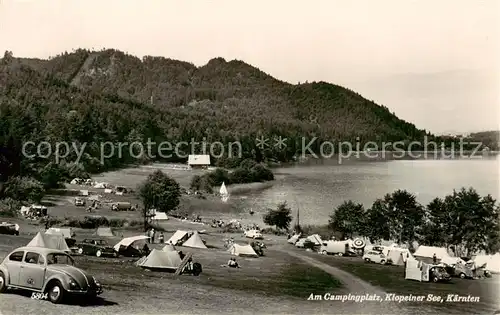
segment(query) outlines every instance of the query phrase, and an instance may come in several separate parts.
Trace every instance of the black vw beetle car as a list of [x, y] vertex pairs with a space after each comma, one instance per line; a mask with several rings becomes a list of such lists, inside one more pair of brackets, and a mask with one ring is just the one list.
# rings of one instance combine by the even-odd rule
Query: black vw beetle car
[[119, 253], [115, 251], [113, 247], [108, 244], [105, 240], [99, 239], [85, 239], [81, 242], [76, 244], [78, 254], [89, 255], [99, 257], [103, 256], [112, 257], [118, 257]]

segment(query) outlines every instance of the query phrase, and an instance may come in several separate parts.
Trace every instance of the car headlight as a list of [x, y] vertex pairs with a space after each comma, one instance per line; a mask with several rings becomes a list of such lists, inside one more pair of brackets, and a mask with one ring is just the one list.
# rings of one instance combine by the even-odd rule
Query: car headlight
[[100, 286], [100, 282], [93, 276], [93, 280], [96, 285], [99, 286]]
[[69, 282], [69, 286], [71, 290], [79, 290], [80, 288], [79, 284], [72, 278], [70, 278]]

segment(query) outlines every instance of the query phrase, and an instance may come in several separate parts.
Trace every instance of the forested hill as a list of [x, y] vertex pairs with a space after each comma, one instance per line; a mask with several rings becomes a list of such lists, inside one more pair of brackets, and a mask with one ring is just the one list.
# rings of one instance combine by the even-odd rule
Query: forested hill
[[[358, 136], [362, 142], [369, 140], [392, 141], [422, 139], [425, 133], [412, 124], [399, 119], [385, 107], [380, 106], [345, 88], [322, 82], [293, 85], [280, 81], [241, 61], [227, 61], [217, 57], [200, 68], [186, 62], [159, 57], [145, 57], [140, 59], [115, 50], [95, 52], [77, 50], [46, 60], [16, 58], [8, 51], [0, 61], [0, 142], [3, 146], [0, 159], [4, 166], [17, 160], [13, 156], [19, 155], [20, 145], [26, 141], [75, 141], [87, 144], [85, 159], [82, 164], [70, 166], [72, 170], [100, 171], [131, 161], [126, 157], [107, 159], [104, 166], [98, 162], [99, 141], [145, 141], [150, 138], [158, 142], [164, 140], [174, 142], [206, 139], [210, 141], [241, 141], [245, 158], [288, 160], [301, 151], [302, 137], [309, 139], [316, 136], [323, 140], [354, 141]], [[286, 148], [270, 147], [262, 150], [256, 147], [255, 140], [259, 136], [275, 137], [280, 136], [288, 139]], [[31, 167], [38, 170], [50, 160], [42, 159], [33, 167], [31, 159], [27, 165], [9, 168], [13, 173], [18, 168]], [[318, 151], [319, 141], [312, 148]]]
[[[220, 128], [230, 133], [242, 131], [246, 133], [267, 132], [268, 128], [261, 125], [271, 125], [288, 132], [297, 127], [294, 131], [311, 130], [329, 137], [346, 140], [358, 136], [372, 138], [376, 135], [393, 140], [411, 139], [425, 134], [413, 125], [399, 119], [386, 108], [378, 105], [345, 88], [322, 82], [316, 83], [293, 85], [277, 80], [258, 69], [243, 62], [234, 60], [228, 62], [221, 58], [212, 59], [205, 65], [198, 68], [189, 63], [160, 57], [147, 56], [141, 59], [115, 50], [92, 52], [85, 50], [78, 50], [72, 53], [65, 53], [50, 60], [33, 63], [36, 68], [55, 75], [78, 87], [104, 93], [115, 93], [125, 98], [131, 98], [139, 102], [148, 103], [152, 101], [155, 106], [164, 110], [174, 109], [178, 111], [184, 109], [183, 113], [196, 116], [219, 115]], [[222, 117], [229, 117], [231, 121], [236, 121], [239, 131], [232, 128], [235, 123], [229, 123]], [[239, 119], [248, 120], [248, 124], [242, 123]]]

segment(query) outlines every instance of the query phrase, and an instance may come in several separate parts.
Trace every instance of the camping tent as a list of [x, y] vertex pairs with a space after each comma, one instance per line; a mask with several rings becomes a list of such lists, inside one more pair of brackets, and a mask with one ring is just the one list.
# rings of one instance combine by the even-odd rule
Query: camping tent
[[411, 255], [408, 249], [405, 249], [393, 247], [389, 247], [389, 248], [384, 248], [384, 253], [387, 257], [387, 258], [391, 260], [393, 265], [404, 265], [404, 264], [407, 259]]
[[168, 220], [168, 215], [167, 217], [166, 213], [162, 212], [156, 212], [156, 213], [152, 218], [152, 220]]
[[114, 235], [111, 229], [112, 228], [106, 227], [100, 227], [96, 229], [95, 235], [102, 237], [113, 237]]
[[485, 264], [486, 262], [486, 266], [485, 269], [493, 273], [500, 273], [500, 254], [498, 253], [494, 255], [478, 255], [472, 260], [475, 262], [476, 266], [480, 266]]
[[176, 251], [175, 247], [173, 247], [175, 246], [171, 244], [167, 244], [161, 249], [164, 251]]
[[299, 238], [299, 239], [295, 244], [296, 247], [304, 247], [304, 244], [307, 238]]
[[230, 254], [237, 256], [255, 257], [259, 257], [250, 245], [243, 245], [233, 244], [229, 249]]
[[444, 258], [450, 257], [450, 256], [447, 251], [444, 247], [441, 247], [425, 246], [422, 245], [418, 247], [414, 254], [415, 257], [429, 258], [433, 258], [433, 256], [435, 253], [438, 260], [442, 260]]
[[422, 262], [412, 258], [409, 258], [406, 263], [405, 274], [405, 279], [410, 280], [415, 280], [423, 282], [426, 282], [430, 280], [430, 269], [435, 266], [435, 265]]
[[55, 249], [65, 251], [70, 251], [62, 234], [47, 234], [39, 232], [27, 245], [27, 247], [39, 247]]
[[208, 247], [206, 247], [198, 233], [199, 232], [194, 232], [190, 238], [185, 242], [181, 245], [185, 247], [202, 248], [206, 249]]
[[182, 261], [177, 251], [164, 251], [153, 249], [149, 255], [138, 265], [143, 268], [154, 269], [162, 269], [175, 271], [181, 264]]
[[170, 239], [166, 242], [174, 245], [178, 245], [178, 243], [180, 243], [188, 237], [188, 232], [186, 231], [177, 230], [170, 238]]
[[150, 237], [143, 235], [137, 235], [139, 236], [128, 237], [123, 239], [113, 247], [117, 251], [119, 251], [121, 246], [123, 246], [127, 247], [131, 245], [136, 242], [147, 239]]
[[315, 235], [311, 235], [307, 237], [307, 240], [311, 241], [314, 245], [321, 245], [322, 243], [321, 237], [317, 234], [313, 234]]
[[289, 238], [287, 242], [291, 244], [295, 244], [299, 239], [301, 235], [302, 234], [297, 234], [293, 235], [290, 239]]
[[458, 263], [465, 265], [466, 263], [465, 261], [458, 257], [445, 257], [441, 259], [440, 263], [441, 263], [452, 266], [457, 264]]
[[72, 237], [72, 233], [70, 228], [49, 228], [45, 233], [45, 234], [56, 235], [61, 235], [65, 238], [70, 238]]

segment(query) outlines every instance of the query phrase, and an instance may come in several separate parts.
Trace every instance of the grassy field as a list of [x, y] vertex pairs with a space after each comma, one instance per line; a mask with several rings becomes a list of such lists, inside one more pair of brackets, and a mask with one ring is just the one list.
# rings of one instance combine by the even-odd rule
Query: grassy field
[[388, 293], [395, 293], [401, 295], [425, 295], [432, 294], [445, 297], [449, 294], [457, 294], [461, 296], [471, 295], [480, 297], [479, 303], [450, 303], [438, 304], [430, 302], [434, 307], [438, 307], [442, 306], [443, 312], [446, 313], [444, 309], [466, 309], [470, 311], [470, 314], [488, 314], [500, 307], [498, 304], [499, 300], [498, 296], [500, 281], [498, 275], [488, 279], [472, 280], [453, 278], [451, 283], [423, 283], [416, 281], [405, 280], [405, 271], [404, 266], [394, 266], [366, 263], [358, 257], [349, 257], [327, 256], [314, 253], [306, 253], [320, 261], [348, 272], [358, 277], [375, 286], [379, 287]]
[[[270, 248], [264, 257], [254, 258], [236, 258], [242, 268], [236, 269], [224, 267], [231, 256], [223, 247], [223, 241], [224, 235], [216, 234], [202, 235], [211, 249], [200, 249], [181, 247], [176, 247], [185, 253], [192, 252], [194, 261], [200, 262], [203, 267], [203, 272], [199, 277], [185, 276], [176, 277], [172, 274], [144, 270], [134, 265], [135, 259], [121, 257], [117, 258], [101, 258], [86, 256], [74, 256], [76, 264], [80, 267], [90, 272], [101, 281], [107, 290], [129, 291], [140, 290], [160, 294], [157, 290], [167, 286], [172, 282], [207, 286], [218, 288], [244, 291], [262, 295], [285, 296], [303, 298], [308, 292], [334, 292], [342, 290], [342, 285], [329, 274], [317, 268], [313, 268], [302, 261], [272, 250], [273, 243], [277, 244], [278, 240], [268, 240]], [[0, 261], [9, 252], [17, 247], [26, 245], [33, 236], [24, 233], [19, 237], [3, 235], [0, 241]], [[122, 234], [126, 236], [139, 234], [138, 232], [123, 230], [116, 230], [117, 237], [106, 238], [112, 246], [120, 240]], [[92, 235], [93, 230], [74, 229], [77, 239], [81, 240]], [[240, 235], [232, 234], [238, 243], [242, 244], [249, 242]], [[164, 245], [154, 244], [150, 247], [159, 249]], [[167, 240], [173, 233], [169, 232], [164, 234]], [[190, 227], [183, 226], [185, 230]]]

